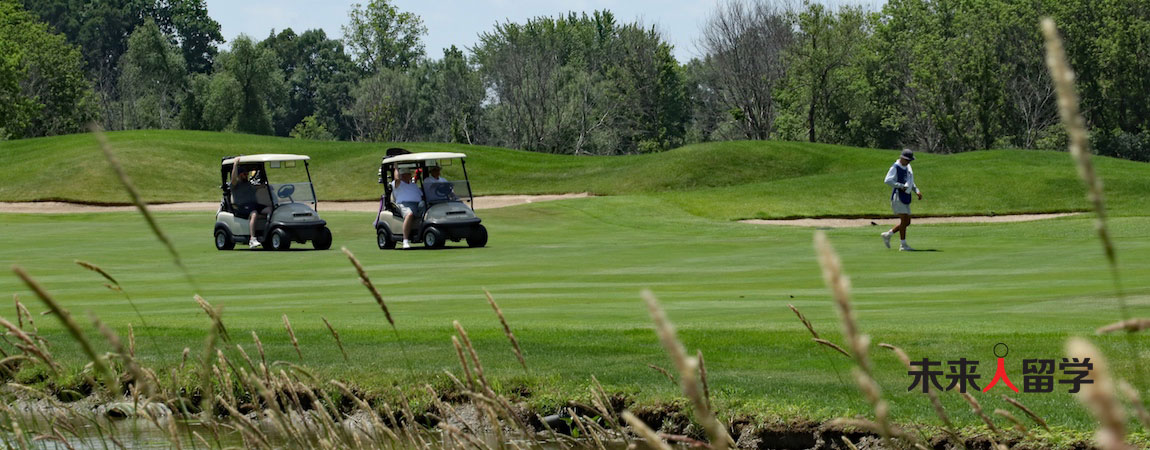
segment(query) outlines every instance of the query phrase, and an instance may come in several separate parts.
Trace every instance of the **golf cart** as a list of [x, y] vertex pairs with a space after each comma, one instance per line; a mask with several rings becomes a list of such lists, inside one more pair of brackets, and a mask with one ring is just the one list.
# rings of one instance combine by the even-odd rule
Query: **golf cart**
[[[403, 215], [393, 196], [396, 171], [413, 173], [422, 196], [422, 207], [413, 226], [413, 241], [421, 241], [428, 248], [442, 248], [448, 240], [455, 242], [465, 239], [469, 247], [484, 247], [488, 239], [487, 231], [473, 211], [473, 198], [464, 160], [466, 154], [441, 152], [411, 153], [403, 149], [391, 148], [383, 159], [379, 171], [379, 182], [385, 186], [375, 224], [379, 249], [393, 249], [399, 241], [403, 240]], [[432, 182], [424, 177], [432, 167], [442, 167], [452, 165], [456, 160], [461, 168], [463, 179], [443, 182]]]
[[[308, 167], [309, 156], [285, 154], [258, 154], [221, 158], [222, 199], [215, 218], [214, 234], [217, 250], [232, 250], [236, 243], [247, 243], [252, 236], [258, 237], [266, 248], [274, 250], [289, 250], [292, 241], [302, 244], [310, 240], [317, 251], [329, 249], [332, 242], [331, 232], [316, 211], [317, 202]], [[239, 205], [235, 205], [230, 184], [234, 164], [239, 164], [239, 172], [248, 172], [250, 182], [256, 185], [256, 201], [263, 206], [269, 206], [271, 210], [267, 216], [260, 215], [253, 230], [249, 230], [249, 217], [237, 217]], [[268, 175], [269, 169], [278, 177], [288, 180], [303, 179], [306, 174], [306, 181], [271, 183]]]

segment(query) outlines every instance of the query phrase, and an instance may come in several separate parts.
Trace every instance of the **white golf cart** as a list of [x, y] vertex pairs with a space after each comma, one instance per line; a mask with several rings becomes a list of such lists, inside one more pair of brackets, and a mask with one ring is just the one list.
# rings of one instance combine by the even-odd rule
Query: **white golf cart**
[[[375, 224], [379, 249], [394, 249], [398, 241], [403, 241], [403, 217], [392, 195], [393, 185], [396, 169], [413, 172], [422, 195], [422, 212], [417, 216], [413, 229], [413, 241], [422, 241], [427, 248], [443, 248], [447, 241], [457, 242], [465, 239], [469, 247], [484, 247], [488, 239], [487, 231], [473, 211], [473, 199], [465, 164], [466, 155], [462, 153], [437, 152], [411, 153], [403, 149], [391, 148], [383, 159], [379, 171], [379, 182], [385, 186]], [[460, 165], [463, 179], [444, 182], [432, 182], [424, 177], [432, 166], [447, 167], [456, 162]]]
[[[302, 244], [310, 240], [316, 250], [328, 250], [332, 243], [332, 234], [317, 212], [317, 202], [308, 167], [309, 156], [285, 154], [257, 154], [221, 158], [222, 199], [216, 217], [214, 228], [215, 243], [218, 250], [231, 250], [237, 243], [246, 243], [255, 234], [266, 248], [274, 250], [288, 250], [293, 240]], [[255, 230], [249, 230], [249, 217], [236, 217], [237, 208], [234, 204], [230, 184], [234, 164], [239, 164], [239, 172], [254, 172], [249, 181], [260, 186], [256, 190], [258, 203], [271, 208], [270, 214], [259, 218], [256, 222]], [[269, 169], [279, 178], [287, 180], [301, 180], [306, 176], [306, 181], [271, 183], [268, 175]]]

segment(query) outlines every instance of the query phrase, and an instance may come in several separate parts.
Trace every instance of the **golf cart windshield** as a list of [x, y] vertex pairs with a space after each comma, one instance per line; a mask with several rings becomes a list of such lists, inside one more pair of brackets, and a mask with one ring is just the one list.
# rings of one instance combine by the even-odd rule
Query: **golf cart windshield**
[[430, 204], [452, 201], [458, 201], [471, 202], [471, 193], [469, 183], [464, 180], [458, 180], [443, 182], [432, 181], [430, 178], [424, 180], [423, 185], [425, 197], [426, 201]]
[[269, 186], [273, 200], [277, 206], [289, 203], [309, 203], [315, 205], [316, 201], [312, 184], [308, 182], [297, 182], [295, 183], [282, 183], [284, 184], [270, 183]]
[[[273, 202], [278, 206], [289, 203], [310, 203], [314, 208], [316, 200], [313, 186], [305, 164], [294, 161], [270, 161], [265, 166], [268, 173], [269, 189]], [[287, 181], [289, 180], [302, 180], [300, 181]]]

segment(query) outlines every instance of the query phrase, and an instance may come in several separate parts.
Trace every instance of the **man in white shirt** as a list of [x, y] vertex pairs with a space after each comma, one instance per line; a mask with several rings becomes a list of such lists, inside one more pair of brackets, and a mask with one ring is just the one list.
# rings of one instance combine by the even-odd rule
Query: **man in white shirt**
[[923, 195], [915, 183], [913, 172], [909, 164], [915, 159], [912, 149], [904, 149], [901, 153], [899, 160], [894, 163], [889, 170], [884, 180], [885, 183], [893, 188], [890, 198], [892, 210], [900, 219], [900, 223], [888, 231], [881, 234], [885, 245], [889, 248], [892, 235], [897, 231], [900, 236], [900, 251], [915, 251], [906, 242], [906, 232], [911, 222], [911, 215], [910, 204], [912, 200], [912, 192], [922, 201]]
[[428, 167], [429, 175], [423, 179], [423, 184], [426, 198], [430, 201], [435, 200], [433, 201], [447, 200], [446, 193], [440, 193], [436, 188], [436, 184], [443, 183], [448, 183], [447, 179], [441, 176], [441, 167], [437, 165], [432, 165]]
[[397, 168], [393, 183], [393, 194], [396, 204], [399, 206], [400, 212], [404, 218], [403, 231], [404, 238], [402, 245], [402, 249], [410, 249], [410, 238], [417, 215], [421, 213], [421, 209], [422, 193], [418, 185], [414, 182], [411, 169], [409, 168]]

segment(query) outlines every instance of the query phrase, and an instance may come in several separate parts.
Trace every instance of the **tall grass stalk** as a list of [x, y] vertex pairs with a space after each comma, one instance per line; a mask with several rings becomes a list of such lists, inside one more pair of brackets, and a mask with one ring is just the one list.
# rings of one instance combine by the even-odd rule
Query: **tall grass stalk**
[[1042, 18], [1041, 29], [1045, 39], [1046, 53], [1046, 63], [1051, 74], [1057, 96], [1060, 116], [1069, 138], [1069, 151], [1076, 164], [1079, 176], [1086, 185], [1088, 198], [1096, 214], [1095, 226], [1106, 257], [1114, 285], [1121, 321], [1126, 324], [1128, 349], [1134, 357], [1134, 364], [1140, 379], [1144, 382], [1150, 378], [1141, 361], [1138, 346], [1131, 334], [1139, 330], [1132, 321], [1121, 282], [1115, 247], [1107, 225], [1107, 215], [1102, 180], [1097, 174], [1092, 163], [1086, 122], [1080, 111], [1080, 102], [1074, 83], [1076, 76], [1068, 61], [1061, 36], [1052, 18]]
[[92, 322], [112, 347], [132, 376], [135, 384], [138, 388], [142, 389], [146, 397], [154, 396], [157, 391], [150, 383], [148, 378], [132, 356], [119, 337], [113, 330], [105, 325], [95, 314], [89, 313]]
[[993, 434], [997, 436], [1001, 434], [1001, 430], [996, 426], [991, 418], [985, 414], [980, 403], [973, 396], [963, 391], [960, 395], [968, 403], [975, 415], [979, 417]]
[[[83, 268], [96, 273], [100, 275], [112, 285], [106, 285], [112, 290], [122, 294], [133, 310], [140, 322], [145, 328], [149, 328], [147, 322], [137, 306], [131, 297], [121, 284], [105, 270], [99, 266], [90, 262], [75, 259], [75, 263]], [[158, 344], [153, 336], [149, 336], [153, 348], [158, 348]]]
[[47, 350], [42, 348], [27, 334], [24, 331], [0, 316], [0, 325], [6, 328], [19, 340], [25, 344], [12, 344], [17, 348], [28, 354], [30, 354], [45, 363], [54, 374], [59, 375], [62, 368], [56, 363]]
[[349, 358], [345, 350], [343, 345], [339, 334], [324, 316], [320, 318], [324, 323], [333, 337], [336, 342], [345, 362], [350, 362]]
[[493, 309], [497, 316], [503, 328], [504, 333], [510, 342], [518, 361], [526, 373], [531, 374], [526, 364], [522, 350], [518, 341], [512, 332], [499, 305], [495, 301], [490, 292], [484, 289], [484, 293], [489, 304]]
[[[925, 394], [928, 398], [936, 415], [944, 425], [944, 431], [948, 438], [954, 444], [959, 448], [966, 449], [966, 445], [958, 434], [957, 430], [946, 411], [941, 402], [937, 391], [933, 390], [927, 390]], [[909, 356], [902, 348], [886, 343], [880, 343], [879, 346], [890, 350], [895, 354], [897, 359], [909, 370], [914, 370]]]
[[888, 447], [894, 447], [890, 440], [896, 436], [910, 436], [895, 429], [889, 418], [889, 405], [882, 397], [881, 390], [873, 375], [871, 363], [868, 355], [869, 337], [861, 334], [853, 313], [850, 297], [850, 280], [843, 270], [841, 260], [823, 231], [819, 230], [814, 233], [814, 245], [825, 283], [832, 293], [846, 340], [856, 364], [855, 379], [864, 395], [873, 408], [878, 429]]
[[146, 203], [120, 163], [116, 155], [99, 125], [93, 123], [88, 127], [97, 140], [106, 159], [133, 203], [139, 211], [155, 236], [166, 248], [175, 264], [195, 291], [199, 290], [197, 284], [187, 269], [172, 242], [160, 227], [157, 221], [150, 211]]
[[1049, 432], [1051, 429], [1045, 420], [1030, 409], [1017, 400], [1003, 394], [1002, 399], [1021, 411], [1033, 421]]
[[679, 386], [679, 383], [670, 372], [666, 369], [662, 367], [652, 364], [647, 364], [647, 367], [658, 372], [664, 376], [673, 386]]
[[692, 403], [696, 418], [702, 424], [710, 439], [710, 445], [718, 450], [726, 449], [734, 443], [723, 424], [717, 419], [704, 397], [698, 378], [698, 361], [694, 358], [687, 356], [686, 350], [678, 339], [673, 325], [669, 320], [654, 294], [648, 290], [644, 290], [641, 295], [645, 302], [649, 313], [655, 325], [655, 330], [659, 339], [679, 373], [680, 386], [685, 395]]
[[387, 321], [393, 330], [396, 338], [400, 345], [409, 374], [414, 378], [414, 372], [412, 368], [410, 360], [407, 354], [405, 342], [401, 339], [394, 320], [382, 296], [371, 280], [363, 266], [353, 253], [345, 247], [341, 247], [342, 252], [346, 255], [356, 270], [361, 282], [369, 291], [383, 312]]
[[30, 325], [33, 329], [34, 332], [38, 332], [33, 321], [32, 316], [20, 301], [18, 294], [13, 294], [13, 299], [15, 308], [17, 315], [19, 328], [24, 329], [24, 317], [27, 316]]
[[299, 344], [293, 329], [292, 329], [290, 321], [286, 314], [283, 314], [282, 317], [283, 323], [288, 334], [291, 342], [301, 362], [303, 361], [302, 353], [300, 349]]
[[37, 295], [54, 314], [76, 342], [80, 345], [84, 353], [88, 356], [97, 372], [102, 375], [109, 392], [114, 392], [116, 386], [114, 374], [105, 362], [98, 356], [78, 325], [72, 318], [69, 312], [61, 307], [57, 301], [34, 279], [21, 266], [15, 265], [11, 269], [24, 283], [30, 289]]
[[[792, 304], [788, 304], [789, 309], [791, 309], [811, 335], [814, 342], [837, 352], [843, 355], [851, 360], [851, 355], [838, 345], [826, 339], [822, 339], [813, 327], [813, 324]], [[829, 355], [824, 352], [823, 355], [834, 371], [836, 376], [840, 383], [846, 384], [839, 369], [837, 362]]]
[[469, 365], [463, 351], [462, 345], [457, 337], [453, 335], [451, 338], [453, 345], [456, 351], [462, 368], [470, 390], [475, 391], [475, 382], [470, 370]]
[[229, 335], [222, 319], [222, 307], [216, 308], [199, 295], [197, 294], [193, 296], [193, 298], [205, 313], [209, 317], [220, 336], [226, 341], [230, 341]]

